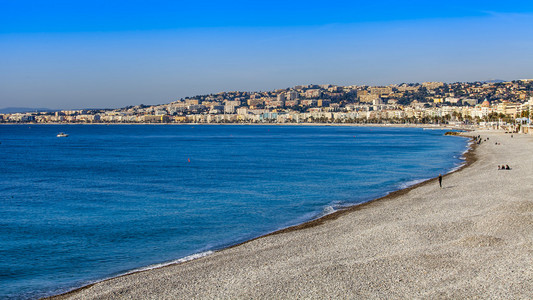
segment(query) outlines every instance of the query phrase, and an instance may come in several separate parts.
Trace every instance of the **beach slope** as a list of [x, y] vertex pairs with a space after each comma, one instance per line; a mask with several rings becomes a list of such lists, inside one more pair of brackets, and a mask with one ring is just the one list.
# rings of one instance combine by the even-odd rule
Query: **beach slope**
[[[303, 226], [296, 230], [286, 230], [250, 241], [196, 260], [110, 279], [54, 298], [59, 299], [221, 299], [264, 298], [273, 299], [316, 298], [498, 298], [529, 299], [533, 293], [533, 137], [490, 132], [471, 132], [488, 140], [477, 146], [473, 154], [476, 158], [470, 166], [444, 177], [442, 189], [435, 179], [410, 189]], [[498, 170], [497, 165], [508, 164], [512, 170]]]

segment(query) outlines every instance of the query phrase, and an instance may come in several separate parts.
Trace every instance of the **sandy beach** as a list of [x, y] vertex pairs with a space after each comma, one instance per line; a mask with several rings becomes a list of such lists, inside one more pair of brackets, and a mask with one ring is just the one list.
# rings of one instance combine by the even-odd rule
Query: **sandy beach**
[[[371, 202], [305, 224], [256, 239], [188, 262], [135, 273], [106, 280], [51, 299], [284, 299], [423, 298], [427, 299], [462, 298], [486, 298], [531, 299], [533, 292], [533, 136], [490, 131], [466, 132], [490, 139], [477, 145], [471, 153], [471, 164], [459, 171], [444, 176], [442, 189], [435, 179]], [[497, 170], [500, 164], [510, 165], [511, 170]]]

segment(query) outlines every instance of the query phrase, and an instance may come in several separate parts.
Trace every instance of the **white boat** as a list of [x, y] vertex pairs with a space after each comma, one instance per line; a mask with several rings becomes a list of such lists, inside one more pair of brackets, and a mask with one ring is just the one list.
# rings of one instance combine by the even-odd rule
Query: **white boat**
[[61, 131], [58, 135], [57, 133], [57, 137], [68, 137], [68, 134], [66, 134], [62, 132]]

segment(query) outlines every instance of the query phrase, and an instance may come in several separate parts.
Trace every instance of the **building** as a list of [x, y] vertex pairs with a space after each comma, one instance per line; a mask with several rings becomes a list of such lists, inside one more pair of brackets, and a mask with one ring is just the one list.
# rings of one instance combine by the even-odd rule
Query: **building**
[[170, 122], [170, 117], [167, 115], [145, 115], [141, 117], [141, 121], [147, 123], [166, 123]]
[[502, 114], [509, 116], [516, 117], [519, 113], [520, 109], [520, 105], [516, 103], [512, 103], [508, 101], [502, 101], [504, 102], [498, 104], [496, 107], [496, 112]]
[[444, 83], [442, 82], [424, 82], [423, 81], [422, 86], [428, 89], [435, 89], [444, 86]]
[[285, 94], [286, 100], [290, 101], [297, 100], [298, 98], [298, 92], [294, 91], [295, 90], [291, 90], [289, 91]]
[[375, 100], [380, 98], [379, 95], [375, 94], [361, 94], [360, 96], [358, 92], [358, 98], [360, 102], [368, 103], [372, 103]]
[[374, 95], [378, 95], [380, 97], [383, 95], [388, 95], [392, 93], [392, 88], [390, 87], [371, 87], [370, 90], [370, 94]]
[[248, 106], [252, 107], [256, 107], [260, 105], [264, 105], [264, 100], [260, 99], [258, 99], [252, 98], [254, 99], [249, 99], [247, 102]]

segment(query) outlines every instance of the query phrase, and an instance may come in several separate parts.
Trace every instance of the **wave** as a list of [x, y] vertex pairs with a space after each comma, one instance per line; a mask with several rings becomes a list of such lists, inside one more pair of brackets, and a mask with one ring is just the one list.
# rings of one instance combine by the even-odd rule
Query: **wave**
[[28, 299], [38, 296], [38, 298], [45, 297], [52, 295], [59, 295], [85, 287], [101, 282], [115, 278], [135, 273], [159, 268], [175, 264], [177, 264], [197, 259], [207, 256], [215, 252], [213, 251], [206, 251], [187, 256], [182, 258], [166, 262], [151, 265], [135, 269], [119, 274], [115, 276], [111, 276], [98, 280], [94, 280], [86, 281], [78, 285], [74, 285], [74, 287], [57, 289], [44, 292], [28, 294]]
[[460, 169], [465, 165], [466, 165], [466, 162], [462, 162], [464, 163], [459, 164], [451, 169], [448, 173], [451, 173], [456, 171]]
[[449, 173], [455, 172], [456, 171], [460, 169], [464, 166], [466, 165], [466, 154], [473, 149], [472, 148], [472, 147], [474, 144], [473, 140], [470, 140], [467, 144], [467, 145], [466, 149], [462, 152], [459, 158], [462, 162], [460, 163], [456, 166], [451, 169]]
[[321, 218], [322, 217], [333, 213], [337, 211], [337, 209], [330, 205], [329, 205], [325, 207], [324, 207], [320, 213], [318, 214], [317, 218]]
[[352, 205], [343, 205], [338, 202], [333, 202], [328, 205], [310, 212], [306, 213], [295, 219], [285, 223], [278, 227], [274, 230], [268, 232], [267, 234], [275, 232], [293, 226], [298, 225], [314, 220], [318, 219], [335, 212], [338, 210]]
[[123, 273], [117, 276], [118, 277], [134, 273], [160, 268], [162, 267], [185, 262], [201, 258], [210, 255], [214, 253], [214, 251], [204, 251], [206, 252], [202, 252], [194, 254], [178, 259], [166, 262], [155, 264], [140, 268], [134, 269], [125, 273]]
[[398, 186], [400, 190], [403, 189], [405, 189], [420, 183], [428, 180], [432, 178], [425, 178], [423, 179], [418, 179], [405, 182], [399, 184], [399, 186]]
[[472, 146], [474, 143], [471, 139], [467, 144], [467, 145], [466, 149], [462, 152], [463, 156], [471, 150], [472, 150]]

